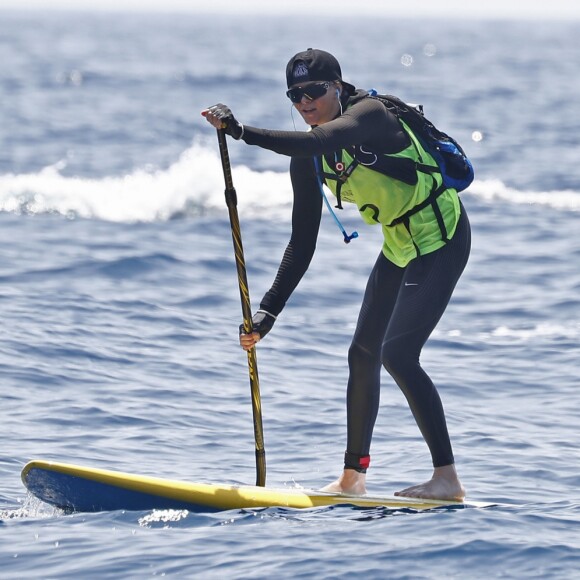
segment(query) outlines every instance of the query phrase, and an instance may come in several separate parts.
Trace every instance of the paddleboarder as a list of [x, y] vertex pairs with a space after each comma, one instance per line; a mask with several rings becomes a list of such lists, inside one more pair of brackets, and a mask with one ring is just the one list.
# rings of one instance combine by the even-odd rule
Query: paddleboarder
[[409, 129], [379, 101], [343, 80], [339, 63], [334, 56], [323, 50], [309, 49], [292, 56], [286, 68], [288, 96], [310, 129], [306, 131], [276, 131], [241, 125], [228, 107], [220, 103], [201, 112], [209, 122], [235, 139], [291, 157], [290, 174], [293, 188], [292, 233], [274, 281], [253, 318], [253, 333], [240, 335], [241, 346], [248, 351], [270, 330], [308, 268], [315, 250], [322, 210], [321, 179], [334, 191], [340, 208], [343, 202], [356, 203], [364, 222], [382, 225], [383, 244], [368, 280], [354, 336], [348, 353], [349, 377], [347, 387], [347, 440], [343, 472], [324, 490], [354, 494], [366, 494], [366, 473], [370, 463], [370, 446], [379, 405], [381, 367], [387, 370], [402, 390], [432, 456], [433, 474], [426, 482], [398, 491], [395, 495], [461, 501], [466, 492], [458, 476], [442, 403], [435, 385], [420, 363], [421, 350], [442, 316], [468, 260], [471, 241], [469, 219], [455, 189], [442, 189], [442, 174], [419, 170], [420, 164], [434, 162]]

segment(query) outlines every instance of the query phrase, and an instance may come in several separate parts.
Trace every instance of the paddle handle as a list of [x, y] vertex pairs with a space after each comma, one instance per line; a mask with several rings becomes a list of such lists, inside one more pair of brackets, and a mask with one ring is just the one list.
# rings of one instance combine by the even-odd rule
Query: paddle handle
[[[217, 131], [220, 154], [225, 183], [225, 198], [229, 214], [242, 309], [244, 331], [248, 334], [252, 332], [253, 325], [249, 292], [239, 218], [237, 210], [237, 195], [233, 183], [231, 168], [225, 132], [222, 128]], [[255, 442], [256, 468], [256, 486], [265, 486], [266, 476], [266, 464], [264, 444], [260, 393], [256, 351], [255, 347], [247, 351], [248, 366], [251, 392]]]

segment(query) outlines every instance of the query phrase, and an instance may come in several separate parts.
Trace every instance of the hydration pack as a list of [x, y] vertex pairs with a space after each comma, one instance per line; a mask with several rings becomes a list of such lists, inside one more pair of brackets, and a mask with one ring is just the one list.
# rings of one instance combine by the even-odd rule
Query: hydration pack
[[[413, 132], [423, 147], [435, 160], [443, 179], [443, 185], [447, 188], [453, 188], [459, 192], [465, 190], [472, 182], [474, 178], [474, 170], [471, 162], [459, 144], [451, 137], [438, 129], [424, 116], [422, 105], [407, 104], [395, 96], [379, 94], [372, 88], [369, 92], [370, 98], [376, 99], [383, 103], [387, 109], [405, 123]], [[428, 166], [421, 166], [417, 168], [423, 171], [428, 170]]]
[[[349, 236], [334, 212], [324, 193], [322, 185], [328, 179], [336, 181], [337, 208], [342, 210], [341, 197], [341, 189], [357, 166], [361, 163], [369, 168], [410, 185], [415, 185], [418, 180], [417, 172], [441, 174], [442, 180], [440, 186], [435, 182], [431, 191], [426, 199], [386, 225], [392, 227], [402, 223], [408, 228], [411, 216], [431, 205], [436, 216], [442, 233], [442, 240], [448, 241], [447, 233], [436, 199], [449, 188], [453, 188], [458, 192], [465, 190], [472, 182], [474, 178], [473, 165], [459, 144], [453, 138], [439, 130], [423, 115], [423, 106], [408, 104], [393, 95], [378, 94], [376, 90], [370, 89], [367, 97], [378, 100], [405, 125], [409, 128], [422, 147], [435, 160], [436, 166], [426, 163], [419, 157], [418, 161], [386, 155], [378, 155], [359, 146], [348, 148], [353, 160], [346, 168], [342, 160], [342, 152], [314, 159], [321, 194], [326, 205], [343, 234], [345, 244], [359, 236], [356, 231]], [[324, 171], [323, 160], [324, 158], [332, 172]], [[364, 157], [369, 155], [373, 158], [371, 163]]]

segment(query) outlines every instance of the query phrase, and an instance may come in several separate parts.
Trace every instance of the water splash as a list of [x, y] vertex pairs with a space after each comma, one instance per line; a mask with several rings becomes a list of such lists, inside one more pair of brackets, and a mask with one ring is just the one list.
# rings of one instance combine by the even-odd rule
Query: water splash
[[28, 492], [20, 508], [12, 509], [0, 510], [0, 521], [16, 519], [28, 519], [33, 518], [37, 519], [44, 518], [52, 518], [64, 514], [64, 511], [43, 502]]

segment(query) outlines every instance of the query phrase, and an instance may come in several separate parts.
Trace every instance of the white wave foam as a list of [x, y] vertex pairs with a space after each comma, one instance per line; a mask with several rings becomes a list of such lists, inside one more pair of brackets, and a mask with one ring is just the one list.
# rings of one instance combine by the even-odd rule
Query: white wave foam
[[571, 190], [537, 192], [527, 191], [521, 191], [508, 187], [499, 180], [487, 180], [483, 181], [475, 181], [465, 193], [475, 196], [489, 202], [498, 200], [514, 204], [535, 205], [543, 206], [553, 208], [559, 210], [565, 210], [580, 211], [580, 192]]
[[[67, 162], [60, 162], [33, 174], [0, 174], [0, 211], [21, 214], [55, 213], [66, 216], [120, 222], [166, 220], [179, 215], [197, 215], [217, 211], [223, 212], [225, 203], [223, 173], [217, 147], [197, 141], [180, 156], [178, 160], [165, 170], [149, 171], [143, 168], [124, 176], [113, 176], [94, 179], [66, 176], [61, 173]], [[245, 166], [235, 166], [232, 170], [238, 197], [240, 215], [288, 215], [292, 198], [290, 182], [287, 172], [255, 171]], [[474, 181], [466, 193], [490, 202], [500, 200], [514, 204], [536, 204], [559, 210], [580, 211], [580, 191], [531, 192], [514, 190], [498, 180]]]
[[497, 339], [509, 339], [524, 342], [537, 338], [550, 339], [575, 339], [580, 337], [580, 323], [565, 325], [550, 323], [542, 323], [530, 328], [512, 328], [505, 326], [500, 326], [485, 336]]
[[[477, 338], [485, 342], [494, 341], [502, 342], [505, 341], [513, 342], [515, 341], [523, 343], [539, 339], [551, 340], [554, 339], [580, 339], [580, 322], [576, 323], [572, 322], [568, 325], [553, 323], [541, 323], [532, 327], [520, 328], [509, 327], [503, 325], [477, 334]], [[438, 339], [451, 339], [468, 340], [470, 333], [459, 329], [445, 330], [435, 329], [432, 336]]]
[[[175, 163], [165, 170], [151, 172], [141, 169], [125, 176], [94, 179], [63, 176], [60, 171], [67, 165], [63, 162], [45, 168], [38, 173], [17, 175], [11, 174], [0, 175], [0, 211], [27, 214], [57, 213], [66, 216], [99, 219], [118, 222], [129, 222], [165, 220], [183, 213], [197, 215], [216, 210], [222, 211], [225, 206], [223, 172], [217, 150], [195, 142]], [[280, 208], [289, 205], [291, 200], [290, 183], [287, 174], [271, 172], [256, 172], [244, 166], [233, 168], [234, 184], [238, 193], [240, 213]]]
[[[533, 327], [519, 328], [504, 326], [499, 326], [488, 331], [479, 332], [476, 337], [484, 342], [497, 342], [502, 343], [506, 341], [513, 344], [515, 342], [524, 343], [536, 340], [536, 339], [549, 341], [554, 340], [567, 339], [576, 340], [580, 338], [580, 322], [566, 325], [553, 323], [541, 323]], [[458, 339], [465, 340], [470, 333], [456, 329], [448, 331], [444, 331], [436, 329], [433, 334], [433, 338], [439, 338]]]
[[162, 523], [163, 524], [178, 522], [188, 517], [190, 511], [186, 510], [165, 509], [167, 510], [154, 510], [149, 514], [138, 519], [139, 525], [143, 527], [148, 527], [154, 524]]

